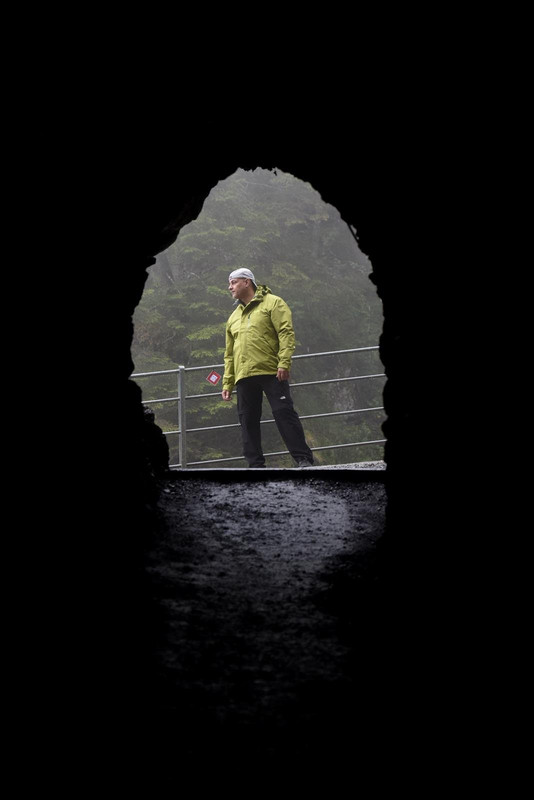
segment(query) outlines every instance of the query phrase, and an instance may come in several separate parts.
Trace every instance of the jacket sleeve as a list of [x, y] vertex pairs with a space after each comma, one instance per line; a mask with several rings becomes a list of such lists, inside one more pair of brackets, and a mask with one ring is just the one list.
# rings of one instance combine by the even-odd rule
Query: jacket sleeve
[[278, 336], [279, 345], [278, 360], [278, 368], [290, 370], [291, 366], [291, 358], [296, 346], [296, 341], [292, 321], [292, 314], [290, 308], [282, 299], [278, 299], [271, 312], [271, 321]]
[[224, 360], [224, 372], [222, 390], [227, 390], [231, 392], [235, 383], [234, 360], [233, 353], [234, 345], [234, 341], [228, 325], [226, 327], [226, 342]]

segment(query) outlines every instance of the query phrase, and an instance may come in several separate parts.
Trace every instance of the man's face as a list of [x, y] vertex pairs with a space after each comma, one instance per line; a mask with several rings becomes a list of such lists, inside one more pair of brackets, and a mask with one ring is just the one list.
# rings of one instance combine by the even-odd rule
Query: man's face
[[250, 281], [245, 278], [234, 278], [229, 280], [229, 290], [231, 293], [233, 298], [240, 300], [245, 299]]

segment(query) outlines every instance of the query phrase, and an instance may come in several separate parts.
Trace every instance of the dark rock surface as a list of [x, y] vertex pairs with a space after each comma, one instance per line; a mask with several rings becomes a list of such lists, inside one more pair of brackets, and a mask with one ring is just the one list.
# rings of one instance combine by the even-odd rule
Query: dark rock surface
[[166, 747], [172, 741], [185, 764], [230, 759], [237, 751], [246, 760], [294, 764], [296, 758], [340, 758], [355, 749], [355, 735], [370, 704], [376, 714], [379, 705], [373, 691], [379, 676], [375, 644], [383, 633], [375, 628], [380, 614], [380, 578], [375, 552], [384, 532], [386, 495], [383, 481], [324, 480], [309, 476], [294, 479], [230, 483], [196, 477], [181, 481], [171, 476], [162, 483], [156, 534], [146, 556], [149, 593], [159, 624], [152, 627], [152, 656], [147, 675], [147, 711], [153, 731], [161, 735]]

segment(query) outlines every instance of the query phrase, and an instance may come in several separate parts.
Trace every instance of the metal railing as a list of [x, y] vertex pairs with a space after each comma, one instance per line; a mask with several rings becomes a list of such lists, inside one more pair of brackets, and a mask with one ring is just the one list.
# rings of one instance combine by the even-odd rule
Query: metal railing
[[[221, 391], [186, 395], [186, 373], [224, 368], [224, 363], [190, 367], [180, 366], [174, 369], [135, 373], [131, 375], [133, 379], [175, 374], [177, 378], [177, 396], [150, 399], [142, 401], [144, 405], [153, 405], [173, 402], [177, 403], [177, 413], [178, 429], [164, 432], [166, 436], [179, 435], [179, 463], [169, 465], [169, 469], [186, 469], [194, 466], [244, 460], [244, 456], [239, 456], [187, 462], [187, 434], [202, 431], [227, 429], [240, 427], [239, 423], [235, 423], [194, 428], [187, 428], [186, 409], [186, 401], [200, 398], [215, 397], [221, 398]], [[302, 382], [290, 384], [291, 388], [314, 385], [320, 385], [386, 377], [384, 372], [372, 374]], [[383, 405], [369, 408], [351, 409], [344, 411], [327, 412], [319, 414], [299, 415], [300, 420], [374, 412], [384, 410]], [[378, 346], [363, 347], [293, 356], [292, 360], [379, 350]], [[311, 451], [317, 451], [350, 447], [381, 444], [385, 443], [385, 438], [376, 440], [311, 447]], [[285, 455], [290, 451], [265, 453], [265, 457]], [[261, 424], [275, 423], [274, 419], [261, 420]]]

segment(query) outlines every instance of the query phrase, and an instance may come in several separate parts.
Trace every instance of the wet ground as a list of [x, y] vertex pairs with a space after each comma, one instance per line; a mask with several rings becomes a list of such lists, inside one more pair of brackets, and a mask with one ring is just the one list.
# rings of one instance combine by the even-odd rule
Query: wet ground
[[379, 576], [376, 566], [376, 548], [384, 533], [386, 497], [382, 479], [330, 475], [328, 480], [310, 472], [287, 478], [287, 471], [282, 480], [218, 480], [216, 476], [181, 479], [176, 474], [163, 481], [158, 513], [158, 529], [149, 553], [147, 571], [152, 602], [160, 618], [151, 667], [149, 701], [158, 731], [169, 729], [186, 760], [220, 757], [223, 761], [239, 752], [243, 757], [282, 760], [328, 753], [340, 756], [355, 747], [352, 736], [370, 709], [379, 709], [374, 699], [380, 669]]

